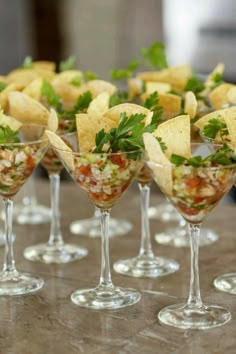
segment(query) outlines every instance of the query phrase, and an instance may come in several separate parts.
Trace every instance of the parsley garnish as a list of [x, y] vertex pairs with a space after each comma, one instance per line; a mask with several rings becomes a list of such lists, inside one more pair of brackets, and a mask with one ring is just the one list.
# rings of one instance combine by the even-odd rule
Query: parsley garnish
[[33, 61], [31, 56], [26, 56], [21, 66], [21, 68], [27, 69], [31, 69], [33, 66]]
[[192, 157], [188, 159], [182, 156], [174, 154], [171, 155], [170, 161], [177, 166], [184, 164], [187, 166], [200, 167], [205, 167], [209, 166], [209, 162], [210, 164], [223, 165], [228, 165], [236, 163], [236, 155], [234, 151], [226, 144], [224, 144], [212, 154], [207, 157], [203, 159], [202, 156], [198, 156]]
[[0, 127], [0, 144], [11, 143], [19, 143], [20, 141], [18, 134], [18, 131], [14, 131], [8, 126], [5, 127], [1, 126]]
[[83, 73], [84, 77], [87, 81], [95, 80], [98, 79], [98, 75], [94, 73], [91, 71], [87, 71]]
[[51, 107], [55, 108], [57, 111], [61, 109], [61, 100], [60, 96], [56, 93], [52, 85], [45, 80], [44, 79], [41, 88], [41, 94], [42, 96], [45, 100], [48, 106]]
[[82, 77], [78, 75], [79, 76], [74, 77], [71, 81], [70, 84], [74, 85], [72, 86], [80, 87], [83, 82], [83, 81]]
[[212, 77], [213, 85], [211, 86], [211, 90], [212, 90], [221, 84], [224, 83], [224, 79], [223, 78], [222, 73], [215, 73]]
[[144, 103], [144, 107], [152, 111], [153, 113], [152, 121], [150, 125], [149, 126], [149, 131], [152, 132], [156, 129], [159, 124], [163, 121], [162, 117], [163, 109], [161, 106], [158, 106], [159, 100], [157, 91], [155, 91], [149, 96], [147, 98]]
[[104, 145], [107, 144], [108, 146], [105, 152], [109, 152], [128, 151], [133, 152], [132, 157], [134, 159], [138, 158], [140, 153], [140, 149], [144, 149], [144, 145], [142, 135], [145, 131], [145, 120], [144, 122], [145, 114], [133, 114], [129, 118], [125, 112], [120, 114], [120, 118], [118, 126], [116, 128], [112, 128], [108, 133], [104, 129], [96, 134], [96, 147], [93, 152], [96, 153], [100, 153], [104, 152]]
[[7, 86], [7, 84], [3, 82], [0, 81], [0, 92], [2, 92]]
[[115, 69], [110, 71], [110, 75], [111, 79], [115, 81], [125, 79], [130, 78], [135, 70], [139, 67], [140, 63], [138, 60], [133, 60], [128, 64], [127, 68], [123, 69]]
[[120, 91], [116, 93], [111, 96], [110, 95], [109, 103], [109, 107], [112, 107], [117, 105], [120, 104], [128, 102], [128, 93], [125, 91]]
[[69, 70], [73, 70], [75, 67], [76, 62], [76, 58], [73, 54], [73, 56], [69, 56], [66, 60], [60, 62], [59, 65], [59, 72], [61, 72]]
[[60, 115], [64, 120], [71, 120], [75, 119], [75, 115], [78, 113], [86, 112], [87, 109], [89, 105], [92, 100], [92, 96], [90, 91], [86, 91], [84, 94], [79, 96], [77, 101], [74, 107], [70, 110], [61, 112]]
[[205, 86], [200, 79], [193, 75], [193, 76], [189, 78], [187, 83], [184, 89], [184, 91], [192, 91], [196, 96], [205, 89]]
[[167, 146], [166, 145], [162, 139], [161, 137], [157, 137], [157, 141], [158, 141], [162, 150], [162, 152], [165, 152], [167, 150]]
[[154, 68], [159, 69], [167, 68], [168, 66], [168, 64], [165, 51], [165, 47], [163, 44], [163, 43], [158, 42], [154, 42], [149, 48], [145, 48], [141, 49], [141, 53], [144, 59], [144, 63]]
[[222, 138], [224, 135], [228, 135], [228, 132], [227, 127], [225, 123], [220, 121], [218, 118], [213, 118], [209, 120], [208, 124], [205, 125], [203, 129], [203, 135], [209, 138], [214, 139], [215, 139], [216, 136], [219, 131]]

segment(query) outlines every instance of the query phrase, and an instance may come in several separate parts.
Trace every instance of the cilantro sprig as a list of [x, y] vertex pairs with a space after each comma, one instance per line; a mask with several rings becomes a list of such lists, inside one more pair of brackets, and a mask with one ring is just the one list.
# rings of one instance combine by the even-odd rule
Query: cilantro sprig
[[153, 129], [149, 132], [153, 132], [157, 127], [163, 120], [162, 118], [163, 108], [160, 106], [158, 106], [159, 101], [158, 92], [156, 91], [149, 96], [148, 96], [143, 105], [146, 108], [153, 112], [152, 121], [150, 125], [149, 124], [149, 128]]
[[220, 136], [222, 137], [226, 135], [228, 135], [228, 131], [227, 126], [224, 122], [221, 121], [217, 118], [213, 118], [209, 120], [208, 124], [205, 125], [203, 129], [203, 135], [209, 138], [214, 139], [215, 139], [216, 135], [220, 132]]
[[95, 153], [110, 152], [114, 153], [120, 151], [128, 152], [132, 152], [132, 158], [137, 159], [140, 154], [140, 149], [144, 149], [143, 137], [142, 136], [145, 131], [148, 131], [149, 127], [145, 127], [145, 114], [134, 114], [129, 117], [127, 116], [126, 112], [120, 113], [120, 118], [118, 126], [115, 128], [111, 128], [109, 132], [107, 132], [103, 129], [96, 134], [96, 140], [95, 138], [96, 146], [93, 152]]
[[59, 72], [61, 72], [69, 70], [73, 70], [75, 68], [76, 62], [76, 57], [73, 55], [72, 55], [67, 58], [68, 59], [62, 60], [59, 64]]
[[197, 76], [193, 75], [188, 80], [186, 85], [184, 89], [184, 91], [192, 91], [197, 97], [201, 91], [202, 92], [205, 88], [205, 86], [204, 84]]
[[44, 79], [42, 83], [41, 90], [41, 96], [45, 99], [47, 106], [55, 108], [57, 111], [61, 110], [62, 105], [60, 96], [58, 95], [51, 84]]
[[31, 69], [33, 66], [33, 60], [31, 56], [26, 56], [22, 63], [21, 68], [26, 69]]
[[218, 165], [222, 165], [226, 166], [228, 165], [235, 164], [236, 162], [236, 155], [234, 151], [225, 143], [223, 145], [212, 154], [206, 157], [207, 158], [202, 158], [202, 156], [198, 156], [192, 157], [188, 159], [182, 156], [174, 154], [172, 154], [170, 158], [170, 162], [177, 166], [179, 166], [183, 164], [194, 167], [206, 167], [212, 164]]
[[0, 81], [0, 92], [2, 92], [7, 86], [8, 85], [4, 82]]
[[19, 143], [20, 141], [18, 134], [18, 131], [13, 131], [9, 126], [3, 127], [5, 126], [0, 126], [0, 144], [11, 143]]
[[129, 78], [132, 77], [134, 71], [139, 67], [140, 63], [138, 60], [132, 60], [128, 65], [126, 68], [122, 69], [114, 69], [110, 71], [110, 78], [115, 81], [116, 81]]

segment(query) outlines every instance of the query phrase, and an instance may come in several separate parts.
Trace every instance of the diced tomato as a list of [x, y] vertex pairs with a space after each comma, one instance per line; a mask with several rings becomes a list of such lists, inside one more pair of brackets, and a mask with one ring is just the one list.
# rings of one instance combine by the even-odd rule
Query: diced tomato
[[92, 173], [91, 172], [90, 166], [85, 166], [83, 165], [77, 168], [77, 173], [81, 173], [83, 175], [88, 176]]
[[35, 163], [33, 157], [30, 155], [27, 156], [26, 165], [28, 169], [32, 169], [33, 170], [35, 166]]
[[111, 156], [111, 161], [115, 164], [122, 168], [126, 167], [127, 161], [122, 155], [118, 154], [115, 154]]
[[195, 188], [199, 186], [203, 183], [201, 178], [200, 178], [196, 176], [195, 177], [188, 179], [185, 180], [185, 184], [190, 188]]
[[128, 188], [129, 184], [130, 183], [127, 183], [121, 187], [122, 194], [127, 188]]
[[193, 215], [197, 215], [199, 213], [199, 209], [195, 208], [192, 208], [185, 205], [184, 203], [180, 202], [179, 202], [177, 206], [181, 211], [182, 213], [190, 216]]

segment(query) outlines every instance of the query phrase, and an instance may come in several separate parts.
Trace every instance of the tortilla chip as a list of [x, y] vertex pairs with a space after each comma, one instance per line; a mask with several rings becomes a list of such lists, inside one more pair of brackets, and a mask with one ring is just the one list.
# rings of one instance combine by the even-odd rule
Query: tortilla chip
[[218, 86], [209, 93], [209, 98], [211, 102], [214, 109], [219, 109], [223, 108], [223, 106], [228, 104], [229, 103], [228, 94], [229, 90], [234, 87], [234, 85], [229, 83], [224, 83]]
[[43, 82], [43, 80], [42, 78], [38, 78], [34, 80], [33, 80], [30, 84], [26, 86], [22, 92], [29, 96], [38, 101], [40, 101], [41, 95], [41, 90]]
[[233, 87], [231, 87], [227, 93], [228, 102], [231, 104], [232, 104], [236, 105], [236, 85], [233, 85]]
[[194, 127], [195, 126], [200, 130], [202, 130], [203, 129], [205, 125], [207, 125], [210, 119], [216, 118], [220, 120], [222, 122], [224, 122], [224, 111], [222, 108], [221, 110], [217, 110], [213, 112], [211, 112], [203, 116], [194, 123]]
[[148, 94], [150, 94], [156, 91], [161, 94], [164, 94], [169, 92], [170, 90], [171, 92], [171, 85], [169, 83], [157, 82], [146, 82], [145, 85], [145, 92]]
[[129, 118], [132, 114], [144, 114], [146, 117], [150, 112], [150, 110], [140, 105], [135, 104], [131, 103], [124, 103], [115, 106], [109, 109], [103, 116], [106, 119], [111, 119], [114, 123], [116, 127], [119, 123], [120, 118], [120, 114], [125, 112]]
[[140, 79], [136, 78], [131, 78], [127, 80], [128, 88], [128, 98], [131, 100], [140, 95], [142, 91], [142, 81]]
[[205, 82], [205, 86], [208, 88], [212, 87], [213, 84], [214, 86], [215, 81], [214, 83], [214, 78], [216, 74], [218, 74], [222, 75], [224, 71], [224, 64], [222, 63], [218, 63], [216, 67], [214, 69], [208, 76]]
[[190, 116], [190, 119], [196, 118], [195, 117], [197, 113], [197, 109], [198, 103], [196, 97], [192, 91], [188, 91], [185, 95], [184, 112]]
[[163, 191], [165, 194], [170, 195], [172, 194], [172, 188], [173, 184], [171, 164], [163, 152], [156, 138], [150, 133], [143, 133], [143, 139], [145, 147], [149, 160], [148, 165], [152, 171], [154, 180]]
[[47, 126], [48, 122], [49, 113], [47, 109], [41, 104], [37, 101], [25, 94], [17, 91], [9, 92], [9, 109], [10, 115], [18, 120], [23, 123], [33, 123]]
[[72, 79], [80, 78], [82, 81], [83, 83], [83, 75], [82, 71], [76, 70], [67, 70], [57, 74], [56, 75], [53, 80], [53, 84], [57, 84], [58, 82], [62, 82], [70, 84], [74, 80]]
[[70, 171], [74, 171], [75, 169], [74, 160], [72, 151], [64, 141], [56, 134], [55, 133], [48, 130], [45, 131], [45, 132], [53, 148], [59, 150], [55, 150], [59, 156], [60, 160], [65, 164]]
[[109, 108], [109, 101], [110, 97], [108, 93], [106, 92], [104, 92], [100, 94], [95, 98], [93, 99], [89, 105], [88, 110], [87, 108], [87, 113], [93, 115], [101, 115], [105, 113]]
[[9, 126], [13, 131], [18, 131], [22, 125], [23, 124], [14, 118], [3, 114], [0, 114], [0, 126], [4, 126], [3, 127]]
[[56, 63], [51, 61], [35, 61], [32, 63], [32, 67], [35, 69], [41, 69], [50, 71], [55, 72], [56, 70]]
[[93, 98], [104, 92], [106, 92], [111, 96], [115, 93], [117, 89], [116, 86], [112, 85], [110, 82], [102, 80], [92, 80], [86, 83], [87, 91], [88, 89], [91, 93]]
[[226, 123], [229, 134], [230, 141], [231, 141], [230, 143], [235, 151], [236, 147], [236, 113], [234, 116], [228, 115], [226, 113], [225, 118], [225, 123]]
[[15, 83], [21, 86], [22, 88], [22, 89], [28, 85], [35, 79], [40, 77], [40, 75], [36, 70], [32, 69], [15, 69], [8, 74], [6, 78], [8, 83]]
[[15, 91], [20, 91], [21, 87], [15, 83], [10, 83], [5, 89], [0, 92], [0, 106], [2, 107], [3, 111], [7, 113], [9, 109], [9, 104], [8, 97], [10, 92]]
[[103, 129], [107, 132], [108, 131], [112, 128], [116, 126], [112, 120], [108, 119], [104, 119], [104, 118], [105, 117], [92, 114], [82, 113], [76, 115], [76, 122], [80, 152], [91, 152], [91, 151], [96, 145], [95, 141], [96, 135], [99, 131]]
[[140, 73], [136, 76], [143, 81], [147, 82], [148, 81], [153, 81], [169, 83], [174, 91], [178, 92], [182, 92], [187, 84], [188, 80], [192, 75], [192, 71], [190, 65], [186, 64], [185, 65], [177, 66], [172, 67], [158, 71], [152, 71]]
[[160, 124], [153, 134], [153, 135], [162, 139], [168, 149], [165, 152], [166, 158], [170, 158], [172, 154], [176, 154], [187, 158], [191, 158], [191, 150], [190, 127], [191, 129], [190, 122], [190, 117], [187, 115], [181, 115]]
[[[167, 119], [173, 118], [174, 117], [178, 115], [181, 111], [181, 98], [180, 96], [168, 93], [166, 94], [158, 94], [159, 101], [158, 102], [158, 106], [160, 106], [163, 108], [162, 117], [162, 118]], [[149, 95], [147, 95], [146, 93], [142, 95], [141, 98], [143, 102], [147, 99]]]
[[51, 107], [50, 112], [48, 118], [48, 130], [53, 131], [51, 132], [56, 132], [58, 128], [58, 117], [56, 111], [52, 108]]

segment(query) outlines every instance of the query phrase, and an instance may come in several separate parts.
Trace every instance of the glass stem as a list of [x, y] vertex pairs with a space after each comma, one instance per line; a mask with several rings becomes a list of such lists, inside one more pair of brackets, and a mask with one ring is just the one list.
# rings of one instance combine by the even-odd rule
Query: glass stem
[[100, 219], [100, 209], [99, 208], [95, 206], [94, 213], [94, 218], [101, 220]]
[[23, 187], [23, 191], [24, 193], [22, 202], [25, 207], [31, 206], [35, 206], [37, 203], [35, 191], [35, 186], [34, 175], [32, 175], [31, 178], [29, 178], [25, 185]]
[[190, 235], [191, 257], [191, 265], [190, 286], [190, 290], [188, 299], [187, 306], [193, 308], [201, 308], [203, 305], [201, 298], [200, 292], [199, 277], [199, 241], [200, 229], [201, 225], [199, 224], [193, 224], [189, 223], [190, 229]]
[[51, 222], [50, 235], [48, 243], [51, 246], [59, 246], [63, 245], [63, 240], [61, 231], [60, 218], [59, 202], [60, 188], [60, 175], [56, 173], [52, 173], [49, 175], [50, 181], [50, 189], [51, 203], [52, 217]]
[[13, 241], [12, 224], [13, 206], [13, 202], [11, 199], [5, 198], [3, 200], [4, 205], [5, 217], [5, 251], [4, 262], [3, 271], [9, 273], [11, 273], [16, 272], [14, 256], [13, 249]]
[[110, 266], [109, 253], [109, 226], [110, 214], [110, 210], [101, 210], [101, 215], [100, 213], [101, 221], [101, 240], [102, 244], [101, 265], [101, 272], [99, 286], [101, 288], [110, 288], [114, 287], [111, 278]]
[[139, 253], [139, 256], [144, 257], [142, 256], [151, 258], [154, 257], [152, 250], [150, 234], [150, 229], [148, 213], [149, 204], [150, 196], [150, 185], [148, 184], [143, 184], [139, 183], [140, 194], [141, 198], [141, 245]]

